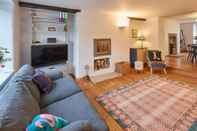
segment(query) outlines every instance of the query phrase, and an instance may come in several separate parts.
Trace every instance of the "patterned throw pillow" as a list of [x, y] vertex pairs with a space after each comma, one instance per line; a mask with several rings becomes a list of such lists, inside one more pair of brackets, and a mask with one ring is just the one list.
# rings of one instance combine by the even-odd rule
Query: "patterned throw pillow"
[[33, 120], [32, 119], [32, 123], [30, 123], [26, 129], [26, 131], [59, 131], [59, 129], [61, 129], [69, 125], [69, 122], [60, 117], [55, 116], [50, 114], [42, 114], [35, 116]]
[[162, 61], [161, 56], [161, 52], [159, 51], [150, 50], [149, 52], [148, 50], [148, 56], [151, 62], [152, 61]]
[[37, 85], [39, 89], [42, 93], [47, 94], [51, 91], [53, 86], [53, 82], [43, 71], [37, 70], [34, 76], [33, 77], [33, 82]]

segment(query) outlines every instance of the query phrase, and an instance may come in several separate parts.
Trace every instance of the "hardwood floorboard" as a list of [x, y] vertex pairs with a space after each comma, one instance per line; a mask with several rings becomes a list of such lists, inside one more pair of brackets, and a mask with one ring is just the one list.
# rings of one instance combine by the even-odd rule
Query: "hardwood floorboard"
[[166, 57], [166, 62], [169, 68], [169, 70], [170, 72], [185, 76], [186, 77], [192, 77], [197, 79], [197, 61], [196, 63], [192, 63], [187, 60], [187, 54], [183, 54], [183, 56], [181, 57]]

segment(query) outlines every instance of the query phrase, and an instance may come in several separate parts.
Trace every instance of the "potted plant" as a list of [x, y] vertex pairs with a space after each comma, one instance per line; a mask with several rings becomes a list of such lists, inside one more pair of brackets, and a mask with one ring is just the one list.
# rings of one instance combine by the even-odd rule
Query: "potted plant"
[[7, 48], [0, 47], [0, 68], [3, 68], [4, 66], [4, 64], [3, 63], [7, 61], [11, 61], [10, 60], [9, 58], [5, 58], [5, 54], [9, 54], [10, 53]]

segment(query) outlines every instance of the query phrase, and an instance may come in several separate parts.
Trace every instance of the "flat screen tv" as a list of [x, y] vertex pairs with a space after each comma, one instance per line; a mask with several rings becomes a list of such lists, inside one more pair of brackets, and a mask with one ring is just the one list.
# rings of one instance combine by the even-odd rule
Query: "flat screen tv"
[[66, 62], [68, 59], [68, 45], [66, 44], [62, 45], [33, 45], [31, 48], [31, 62], [32, 66], [36, 67], [50, 65], [60, 63]]

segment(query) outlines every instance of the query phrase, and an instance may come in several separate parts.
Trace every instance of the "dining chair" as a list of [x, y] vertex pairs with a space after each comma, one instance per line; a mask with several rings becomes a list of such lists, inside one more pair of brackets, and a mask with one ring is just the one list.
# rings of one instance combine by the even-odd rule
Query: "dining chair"
[[193, 50], [192, 55], [192, 63], [196, 63], [197, 61], [197, 45], [195, 44], [193, 44], [192, 47], [192, 52]]
[[194, 53], [194, 51], [192, 47], [192, 44], [188, 44], [190, 45], [187, 45], [187, 51], [188, 55], [187, 56], [187, 60], [188, 62], [192, 62], [192, 58]]

